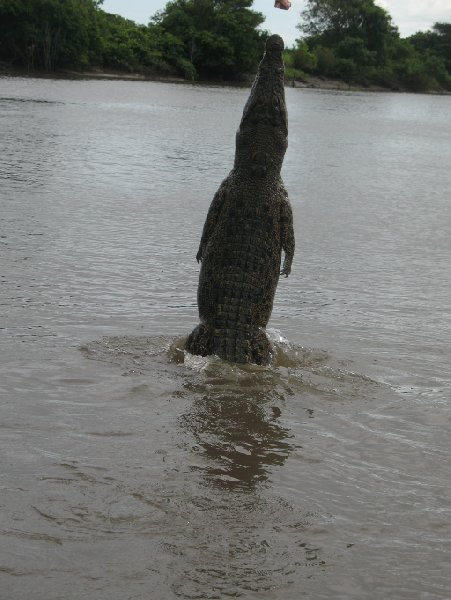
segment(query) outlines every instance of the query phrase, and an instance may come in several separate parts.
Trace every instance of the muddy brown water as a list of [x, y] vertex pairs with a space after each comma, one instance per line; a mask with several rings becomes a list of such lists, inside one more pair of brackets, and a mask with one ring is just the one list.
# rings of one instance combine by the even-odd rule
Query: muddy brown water
[[7, 600], [108, 600], [181, 598], [430, 600], [451, 598], [451, 411], [450, 407], [451, 209], [451, 97], [398, 94], [369, 94], [287, 89], [290, 137], [283, 173], [294, 210], [297, 248], [291, 277], [280, 281], [269, 331], [276, 349], [272, 367], [241, 367], [183, 354], [183, 340], [197, 322], [196, 293], [198, 266], [194, 259], [207, 207], [233, 161], [235, 131], [249, 90], [139, 82], [47, 80], [0, 78], [0, 521], [0, 598]]

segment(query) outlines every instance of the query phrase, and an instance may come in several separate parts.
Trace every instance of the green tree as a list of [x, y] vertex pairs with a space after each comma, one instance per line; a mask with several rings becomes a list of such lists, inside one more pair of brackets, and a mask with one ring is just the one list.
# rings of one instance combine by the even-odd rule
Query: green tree
[[184, 49], [183, 58], [191, 63], [200, 77], [222, 79], [237, 79], [255, 68], [263, 51], [265, 34], [257, 29], [265, 19], [261, 13], [250, 10], [253, 0], [173, 0], [167, 4], [165, 8], [154, 16], [152, 22], [159, 25], [163, 30], [181, 41]]
[[320, 45], [315, 47], [314, 52], [315, 57], [316, 55], [317, 70], [320, 75], [327, 76], [331, 75], [333, 73], [336, 62], [336, 57], [333, 51], [329, 48]]
[[406, 88], [415, 91], [424, 91], [430, 89], [451, 89], [451, 23], [436, 23], [431, 31], [419, 32], [407, 39], [401, 39], [398, 30], [392, 23], [390, 15], [371, 0], [307, 0], [307, 6], [301, 14], [303, 20], [298, 27], [304, 34], [303, 42], [307, 44], [308, 50], [316, 55], [316, 63], [315, 72], [328, 76], [337, 76], [349, 82], [353, 81], [361, 84], [374, 83], [390, 87], [394, 89]]
[[447, 61], [451, 61], [451, 23], [435, 23], [431, 31], [422, 32], [418, 32], [408, 38], [410, 43], [419, 51], [432, 51], [436, 54], [439, 55]]
[[349, 59], [354, 61], [358, 66], [366, 66], [374, 64], [376, 60], [375, 52], [368, 50], [363, 41], [362, 38], [346, 36], [339, 44], [338, 43], [336, 52], [338, 57], [342, 59]]
[[436, 23], [431, 31], [420, 31], [407, 39], [421, 57], [425, 67], [441, 86], [449, 89], [451, 86], [450, 80], [451, 74], [451, 23]]
[[292, 52], [293, 54], [293, 65], [295, 68], [307, 71], [312, 71], [316, 68], [317, 64], [317, 58], [315, 54], [309, 50], [307, 43], [301, 40], [297, 40], [296, 46]]
[[443, 59], [445, 63], [448, 73], [451, 74], [451, 23], [435, 23], [433, 27], [433, 31], [438, 37], [437, 52]]
[[[334, 49], [347, 38], [361, 39], [364, 47], [368, 52], [373, 52], [377, 63], [383, 64], [386, 57], [386, 48], [387, 38], [397, 34], [397, 29], [393, 26], [390, 15], [383, 9], [375, 5], [374, 0], [308, 0], [307, 7], [300, 13], [303, 21], [298, 27], [304, 35], [311, 48], [321, 46]], [[358, 64], [358, 57], [351, 58]], [[355, 48], [360, 52], [359, 47]]]
[[90, 60], [90, 53], [95, 51], [97, 36], [97, 27], [96, 12], [99, 4], [91, 0], [0, 0], [0, 55], [16, 64], [51, 71], [58, 67], [86, 66]]

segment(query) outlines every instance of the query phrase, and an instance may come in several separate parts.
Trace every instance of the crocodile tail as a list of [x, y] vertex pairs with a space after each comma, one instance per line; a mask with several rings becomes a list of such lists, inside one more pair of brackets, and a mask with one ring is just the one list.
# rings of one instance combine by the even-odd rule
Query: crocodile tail
[[250, 363], [262, 365], [266, 365], [270, 363], [272, 351], [272, 347], [268, 338], [263, 330], [258, 330], [252, 333], [245, 330], [237, 329], [215, 329], [213, 332], [213, 353], [223, 359], [233, 363], [248, 364]]
[[207, 356], [213, 353], [213, 339], [212, 330], [203, 324], [199, 324], [189, 335], [184, 348], [189, 352], [194, 355]]
[[233, 363], [266, 365], [271, 362], [272, 346], [264, 330], [260, 329], [251, 332], [246, 329], [217, 328], [213, 329], [203, 324], [199, 324], [188, 337], [185, 345], [185, 349], [192, 354], [201, 356], [216, 355], [223, 359]]

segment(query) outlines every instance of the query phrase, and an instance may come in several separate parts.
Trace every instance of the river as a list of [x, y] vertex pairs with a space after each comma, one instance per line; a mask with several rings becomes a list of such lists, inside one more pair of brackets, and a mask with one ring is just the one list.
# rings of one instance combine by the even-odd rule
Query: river
[[286, 89], [290, 140], [282, 174], [293, 206], [297, 247], [291, 276], [280, 280], [269, 331], [277, 350], [272, 367], [235, 366], [216, 359], [185, 356], [182, 342], [198, 321], [196, 299], [198, 268], [195, 257], [205, 216], [216, 189], [233, 164], [235, 132], [249, 91], [245, 89], [124, 81], [76, 81], [0, 77], [0, 521], [0, 595], [3, 600], [148, 600], [240, 598], [247, 600], [446, 600], [451, 590], [451, 326], [451, 96]]

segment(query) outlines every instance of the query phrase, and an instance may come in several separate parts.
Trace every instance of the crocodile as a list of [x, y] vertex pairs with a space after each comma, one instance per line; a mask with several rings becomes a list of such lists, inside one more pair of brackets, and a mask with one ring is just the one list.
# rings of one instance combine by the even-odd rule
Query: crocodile
[[[283, 39], [276, 34], [266, 40], [266, 49], [249, 95], [236, 136], [236, 150], [233, 168], [214, 196], [206, 218], [196, 259], [201, 263], [198, 290], [198, 304], [200, 323], [188, 337], [184, 348], [191, 354], [204, 356], [213, 355], [234, 363], [268, 365], [271, 361], [273, 349], [265, 330], [271, 314], [276, 289], [280, 275], [289, 276], [295, 247], [292, 211], [280, 173], [288, 142], [288, 123], [284, 89]], [[282, 249], [285, 255], [281, 269]]]

